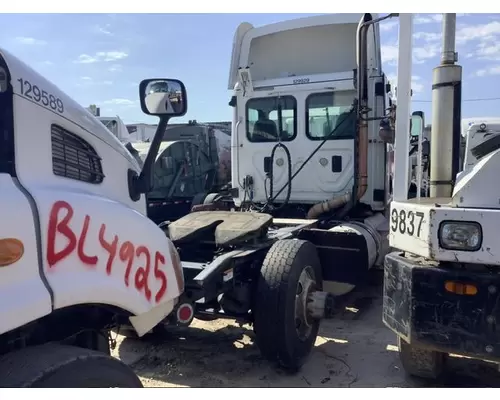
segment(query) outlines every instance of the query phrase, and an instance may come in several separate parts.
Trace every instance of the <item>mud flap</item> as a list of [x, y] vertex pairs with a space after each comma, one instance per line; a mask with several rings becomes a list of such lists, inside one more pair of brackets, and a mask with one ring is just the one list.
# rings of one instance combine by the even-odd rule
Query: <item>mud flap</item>
[[[404, 257], [399, 253], [392, 253], [386, 256], [384, 271], [383, 323], [400, 336], [407, 342], [427, 349], [445, 353], [452, 353], [470, 357], [500, 362], [500, 328], [496, 321], [500, 320], [500, 275], [487, 272], [478, 272], [423, 265]], [[474, 285], [477, 289], [476, 295], [459, 295], [445, 290], [445, 283], [450, 281]]]
[[156, 326], [159, 323], [165, 319], [171, 312], [178, 301], [178, 299], [173, 299], [173, 300], [162, 303], [148, 311], [142, 314], [135, 316], [131, 316], [129, 319], [136, 332], [139, 337], [143, 336]]

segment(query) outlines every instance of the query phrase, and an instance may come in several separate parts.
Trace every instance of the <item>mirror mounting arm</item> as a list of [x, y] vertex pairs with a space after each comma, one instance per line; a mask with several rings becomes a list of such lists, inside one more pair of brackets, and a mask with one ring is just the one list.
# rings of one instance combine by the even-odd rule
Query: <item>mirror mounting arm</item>
[[153, 139], [142, 169], [140, 175], [136, 175], [134, 187], [137, 194], [148, 193], [152, 189], [153, 183], [153, 168], [165, 131], [167, 127], [170, 116], [161, 116]]

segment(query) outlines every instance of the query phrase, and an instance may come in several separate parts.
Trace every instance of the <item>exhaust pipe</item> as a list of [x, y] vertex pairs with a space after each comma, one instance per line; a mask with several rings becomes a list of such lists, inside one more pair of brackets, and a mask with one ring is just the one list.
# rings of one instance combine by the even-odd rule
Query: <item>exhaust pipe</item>
[[366, 111], [368, 106], [367, 75], [367, 35], [369, 24], [375, 22], [370, 13], [365, 13], [359, 23], [357, 28], [356, 47], [357, 75], [358, 109], [358, 127], [357, 150], [354, 155], [355, 159], [355, 180], [352, 193], [348, 193], [342, 196], [338, 196], [323, 202], [313, 205], [309, 210], [307, 214], [307, 219], [314, 219], [327, 212], [338, 208], [353, 200], [352, 197], [355, 192], [355, 198], [353, 203], [359, 200], [366, 192], [368, 184], [367, 179], [368, 151], [368, 123], [363, 116]]
[[455, 49], [456, 14], [443, 14], [443, 47], [440, 65], [433, 70], [432, 99], [432, 112], [430, 164], [430, 197], [451, 197], [456, 176], [459, 171], [461, 117], [461, 99], [462, 67], [456, 64], [457, 56]]
[[358, 24], [356, 42], [357, 81], [358, 103], [358, 125], [357, 150], [354, 155], [355, 163], [355, 179], [352, 192], [344, 195], [335, 197], [329, 200], [313, 205], [309, 210], [307, 214], [307, 219], [314, 219], [326, 212], [333, 210], [346, 204], [351, 200], [353, 205], [363, 197], [366, 192], [368, 185], [368, 122], [365, 117], [368, 112], [368, 88], [367, 84], [368, 78], [368, 57], [367, 46], [368, 30], [370, 26], [386, 19], [399, 16], [397, 13], [392, 13], [380, 18], [373, 19], [371, 13], [365, 13]]

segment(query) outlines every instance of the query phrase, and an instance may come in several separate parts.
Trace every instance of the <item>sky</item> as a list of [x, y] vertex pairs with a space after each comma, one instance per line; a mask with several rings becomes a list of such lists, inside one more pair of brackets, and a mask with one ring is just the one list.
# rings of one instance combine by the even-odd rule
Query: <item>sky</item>
[[[127, 123], [157, 123], [157, 118], [144, 115], [140, 109], [138, 89], [140, 80], [147, 78], [177, 78], [184, 82], [188, 92], [189, 110], [185, 117], [174, 122], [180, 122], [195, 119], [199, 121], [231, 121], [232, 111], [228, 104], [231, 94], [227, 87], [233, 35], [240, 22], [248, 22], [256, 26], [308, 16], [314, 14], [9, 14], [0, 14], [0, 45], [30, 65], [83, 106], [95, 104], [101, 107], [101, 116], [119, 116]], [[457, 14], [457, 50], [459, 54], [459, 63], [463, 68], [462, 117], [500, 116], [500, 14]], [[426, 124], [431, 122], [431, 95], [432, 69], [439, 64], [441, 45], [441, 14], [416, 14], [414, 22], [413, 89], [412, 108], [426, 112]], [[393, 19], [381, 23], [382, 55], [386, 75], [396, 84], [398, 21]]]

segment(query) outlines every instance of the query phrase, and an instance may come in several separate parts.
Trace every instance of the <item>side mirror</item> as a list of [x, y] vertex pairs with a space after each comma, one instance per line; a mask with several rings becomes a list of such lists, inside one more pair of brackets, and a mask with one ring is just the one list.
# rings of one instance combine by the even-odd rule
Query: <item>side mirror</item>
[[417, 138], [421, 135], [423, 135], [424, 127], [424, 113], [421, 111], [416, 111], [412, 113], [412, 114], [410, 122], [410, 134], [412, 138]]
[[147, 79], [142, 81], [139, 86], [139, 94], [142, 111], [146, 114], [160, 117], [156, 130], [147, 155], [145, 158], [142, 169], [139, 175], [133, 170], [129, 168], [128, 175], [129, 197], [134, 201], [138, 201], [141, 195], [149, 192], [153, 187], [153, 168], [170, 118], [186, 115], [187, 109], [187, 99], [185, 86], [180, 80], [172, 79], [159, 79]]
[[141, 82], [139, 86], [139, 93], [142, 111], [146, 114], [155, 116], [176, 117], [185, 115], [187, 111], [187, 99], [185, 86], [180, 80], [172, 79], [146, 79]]

